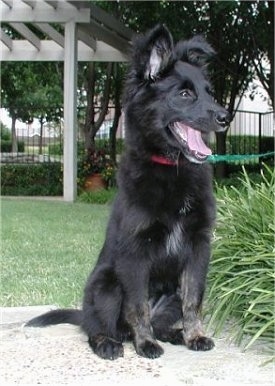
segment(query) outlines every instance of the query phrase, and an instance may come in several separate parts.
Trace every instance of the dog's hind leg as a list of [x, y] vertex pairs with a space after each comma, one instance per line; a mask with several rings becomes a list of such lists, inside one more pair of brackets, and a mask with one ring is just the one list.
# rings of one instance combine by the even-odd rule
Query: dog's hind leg
[[122, 295], [121, 289], [115, 277], [114, 273], [110, 267], [101, 267], [93, 272], [86, 286], [83, 304], [83, 320], [82, 327], [88, 336], [88, 340], [89, 344], [95, 353], [102, 358], [112, 360], [117, 358], [123, 356], [123, 351], [122, 338], [118, 326], [119, 319], [121, 311]]
[[184, 342], [182, 332], [182, 313], [181, 300], [179, 295], [175, 294], [171, 295], [162, 295], [161, 298], [151, 304], [151, 308], [150, 312], [151, 316], [151, 323], [153, 327], [154, 334], [156, 338], [164, 342], [169, 342], [173, 344], [183, 344]]

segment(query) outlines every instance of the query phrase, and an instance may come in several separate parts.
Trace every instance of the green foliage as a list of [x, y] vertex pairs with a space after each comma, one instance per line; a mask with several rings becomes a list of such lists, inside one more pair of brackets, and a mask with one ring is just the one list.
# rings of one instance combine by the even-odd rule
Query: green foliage
[[[196, 34], [202, 34], [211, 43], [218, 54], [212, 73], [212, 79], [215, 90], [215, 95], [219, 103], [229, 106], [231, 112], [234, 108], [235, 98], [243, 93], [255, 72], [254, 63], [258, 63], [259, 59], [268, 51], [274, 56], [272, 47], [273, 25], [273, 14], [271, 2], [257, 1], [205, 1], [201, 2], [187, 1], [180, 2], [174, 1], [125, 1], [121, 2], [108, 2], [103, 5], [107, 10], [115, 15], [120, 15], [123, 22], [137, 32], [142, 32], [152, 27], [152, 20], [156, 20], [160, 23], [165, 23], [172, 33], [176, 40], [183, 38], [189, 38]], [[268, 59], [273, 60], [268, 54]]]
[[61, 165], [58, 163], [46, 163], [42, 164], [9, 164], [1, 165], [1, 195], [28, 196], [53, 196], [62, 195], [63, 190]]
[[[110, 150], [110, 140], [96, 138], [95, 141], [95, 146], [97, 150], [104, 150], [108, 152], [109, 154]], [[121, 154], [123, 152], [124, 148], [124, 139], [122, 138], [117, 138], [116, 141], [116, 152], [117, 154]]]
[[115, 186], [116, 167], [110, 158], [110, 156], [103, 150], [97, 150], [90, 154], [84, 152], [83, 156], [79, 159], [78, 164], [78, 183], [81, 188], [85, 182], [85, 178], [94, 174], [100, 174], [106, 183], [108, 187]]
[[[1, 140], [1, 152], [9, 153], [12, 152], [12, 141], [10, 140]], [[17, 145], [18, 146], [17, 151], [20, 153], [24, 153], [25, 149], [25, 145], [24, 141], [19, 141], [18, 140]]]
[[63, 153], [63, 144], [61, 143], [55, 143], [53, 144], [49, 144], [48, 147], [48, 151], [50, 155], [62, 155]]
[[246, 348], [250, 347], [259, 337], [271, 345], [274, 341], [274, 278], [274, 220], [273, 216], [274, 210], [274, 171], [266, 167], [260, 182], [253, 182], [244, 170], [239, 189], [233, 187], [229, 188], [225, 187], [218, 189], [218, 221], [214, 239], [213, 254], [209, 278], [209, 302], [208, 306], [211, 313], [210, 326], [214, 326], [217, 332], [221, 330], [227, 320], [233, 322], [234, 336], [239, 343], [248, 336], [250, 340], [246, 344]]
[[53, 121], [58, 122], [62, 114], [61, 111], [63, 103], [62, 90], [62, 78], [57, 64], [49, 62], [3, 62], [1, 66], [2, 84], [1, 94], [2, 100], [2, 107], [7, 109], [11, 117], [25, 121], [31, 120], [38, 117], [40, 121], [49, 122]]
[[274, 151], [275, 148], [274, 137], [262, 137], [261, 142], [261, 152], [265, 153], [267, 152]]
[[254, 136], [248, 136], [250, 135], [245, 136], [241, 135], [231, 136], [227, 135], [227, 143], [226, 147], [228, 155], [229, 154], [257, 154], [259, 151], [259, 142], [258, 137]]
[[11, 130], [5, 125], [1, 122], [0, 123], [0, 135], [1, 141], [3, 140], [7, 141], [11, 140]]
[[[255, 136], [243, 135], [227, 135], [227, 144], [226, 148], [228, 154], [255, 154], [259, 153], [260, 147], [259, 141], [259, 137]], [[263, 152], [274, 151], [274, 137], [262, 137], [261, 140], [261, 151]]]

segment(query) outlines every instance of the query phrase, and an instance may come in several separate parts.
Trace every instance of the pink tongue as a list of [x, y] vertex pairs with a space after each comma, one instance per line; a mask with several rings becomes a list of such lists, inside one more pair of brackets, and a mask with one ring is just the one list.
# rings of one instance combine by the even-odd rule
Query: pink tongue
[[187, 142], [188, 146], [192, 151], [197, 152], [203, 155], [211, 155], [212, 153], [211, 149], [206, 146], [202, 139], [200, 131], [192, 129], [191, 127], [187, 126], [184, 125], [187, 132]]

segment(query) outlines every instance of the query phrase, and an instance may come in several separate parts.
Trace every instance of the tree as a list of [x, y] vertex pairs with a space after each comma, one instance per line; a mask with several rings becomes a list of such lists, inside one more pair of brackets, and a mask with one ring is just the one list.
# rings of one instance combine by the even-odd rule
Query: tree
[[33, 88], [34, 80], [30, 65], [25, 65], [21, 62], [16, 64], [12, 63], [6, 62], [2, 63], [1, 72], [2, 79], [1, 80], [2, 86], [1, 93], [2, 107], [7, 109], [12, 120], [12, 125], [11, 129], [12, 137], [12, 152], [17, 152], [16, 125], [16, 120], [20, 119], [26, 122], [29, 117], [27, 112], [28, 104], [26, 101], [26, 96]]
[[118, 126], [122, 111], [121, 106], [121, 97], [123, 78], [124, 71], [125, 67], [119, 63], [115, 63], [114, 66], [113, 89], [114, 89], [113, 102], [114, 100], [115, 111], [113, 123], [110, 129], [110, 153], [112, 161], [116, 164], [116, 135]]
[[44, 133], [43, 132], [44, 124], [53, 122], [55, 123], [59, 123], [63, 114], [62, 111], [62, 102], [63, 104], [62, 90], [58, 84], [47, 84], [41, 88], [38, 87], [28, 98], [29, 103], [28, 106], [29, 119], [38, 118], [40, 125], [39, 151], [39, 154], [42, 154], [42, 150]]
[[[251, 40], [252, 44], [251, 45], [254, 69], [263, 87], [267, 92], [274, 107], [274, 39], [271, 38], [274, 37], [274, 1], [267, 1], [265, 2], [260, 2], [257, 7], [258, 16], [255, 20], [255, 25], [250, 27]], [[267, 63], [269, 63], [270, 67], [269, 69], [265, 68]]]
[[[61, 117], [63, 101], [62, 90], [60, 76], [55, 63], [29, 62], [4, 62], [1, 69], [2, 81], [2, 88], [1, 92], [2, 100], [2, 107], [7, 109], [12, 119], [12, 151], [17, 152], [16, 128], [15, 127], [17, 118], [24, 122], [31, 121], [35, 118], [39, 118], [41, 135], [40, 140], [42, 140], [43, 126], [45, 122], [58, 121]], [[42, 144], [40, 141], [40, 151]]]
[[100, 63], [90, 62], [84, 65], [83, 73], [80, 79], [80, 84], [82, 107], [85, 111], [84, 116], [84, 123], [82, 127], [85, 143], [85, 148], [89, 154], [95, 150], [95, 136], [103, 123], [108, 110], [110, 98], [113, 69], [113, 63]]
[[[152, 20], [156, 20], [161, 23], [165, 23], [171, 31], [176, 40], [180, 38], [188, 38], [196, 34], [203, 34], [218, 53], [217, 57], [211, 68], [211, 76], [217, 101], [228, 109], [234, 115], [236, 108], [236, 101], [241, 99], [253, 77], [257, 74], [273, 100], [274, 82], [274, 62], [273, 37], [274, 26], [273, 19], [274, 3], [261, 1], [173, 1], [158, 1], [148, 2], [142, 1], [136, 2], [129, 1], [116, 3], [122, 20], [138, 32], [142, 32], [147, 29], [152, 27]], [[226, 133], [218, 133], [217, 138], [217, 152], [223, 155], [226, 151]], [[270, 64], [270, 71], [263, 70], [260, 65], [264, 56]], [[219, 164], [219, 174], [224, 175], [226, 166]]]

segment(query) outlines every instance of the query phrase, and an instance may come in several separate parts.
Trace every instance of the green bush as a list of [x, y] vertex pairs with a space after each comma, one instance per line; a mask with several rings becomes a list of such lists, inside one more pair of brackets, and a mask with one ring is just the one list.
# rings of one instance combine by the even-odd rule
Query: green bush
[[[12, 151], [12, 141], [10, 140], [1, 140], [1, 152], [7, 153], [11, 153]], [[18, 151], [18, 152], [23, 153], [24, 153], [25, 147], [25, 145], [23, 141], [17, 141]]]
[[262, 137], [261, 142], [261, 151], [264, 153], [270, 152], [274, 151], [275, 148], [274, 137]]
[[274, 137], [261, 137], [261, 147], [259, 141], [259, 137], [255, 136], [243, 135], [228, 135], [226, 141], [227, 154], [255, 154], [259, 153], [260, 147], [262, 152], [267, 152], [274, 151]]
[[240, 188], [233, 187], [229, 188], [224, 186], [218, 189], [218, 218], [213, 247], [213, 256], [209, 276], [209, 301], [208, 305], [211, 312], [210, 326], [214, 326], [217, 332], [221, 330], [227, 320], [233, 323], [234, 336], [239, 343], [243, 342], [244, 337], [250, 337], [244, 348], [250, 347], [258, 338], [264, 339], [270, 346], [274, 341], [274, 248], [274, 204], [273, 200], [274, 190], [274, 171], [266, 167], [260, 182], [252, 182], [245, 171], [243, 171]]
[[47, 163], [43, 164], [9, 164], [1, 165], [1, 195], [12, 195], [17, 196], [21, 195], [34, 196], [51, 196], [62, 195], [63, 190], [62, 175], [61, 167], [60, 163]]
[[63, 153], [63, 144], [61, 143], [55, 143], [53, 144], [49, 144], [48, 147], [48, 153], [51, 155], [62, 155]]
[[11, 131], [7, 126], [2, 123], [4, 122], [0, 122], [0, 136], [1, 140], [7, 140], [5, 141], [11, 140]]
[[230, 154], [255, 154], [259, 152], [259, 138], [255, 136], [244, 135], [240, 135], [232, 136], [228, 135], [227, 140], [227, 153]]

